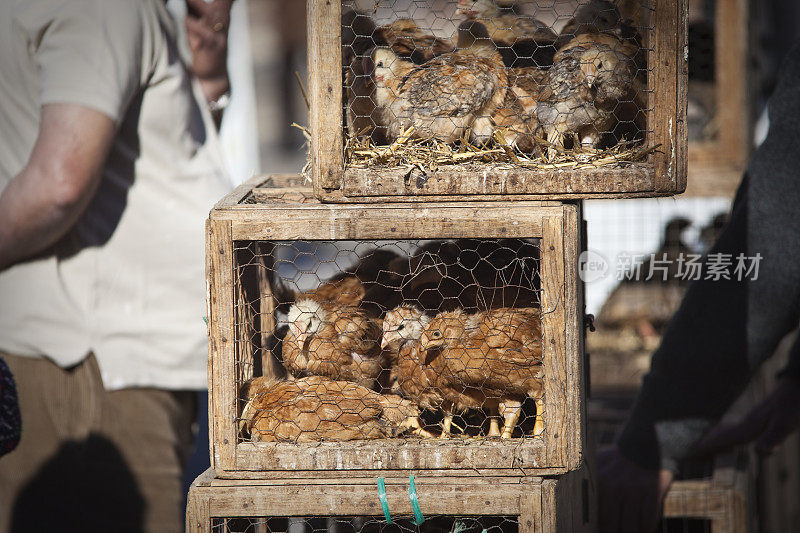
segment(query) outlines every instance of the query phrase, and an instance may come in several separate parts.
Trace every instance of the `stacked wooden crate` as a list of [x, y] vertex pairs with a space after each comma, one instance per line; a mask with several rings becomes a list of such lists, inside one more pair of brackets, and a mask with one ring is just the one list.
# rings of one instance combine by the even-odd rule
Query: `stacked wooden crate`
[[[583, 247], [580, 198], [670, 195], [684, 190], [686, 174], [685, 87], [685, 1], [642, 2], [647, 60], [645, 126], [636, 160], [587, 164], [578, 145], [574, 162], [565, 164], [529, 159], [529, 166], [473, 158], [468, 164], [354, 165], [347, 158], [355, 134], [348, 133], [343, 108], [341, 2], [308, 2], [311, 124], [310, 173], [314, 189], [296, 187], [299, 177], [273, 176], [252, 179], [225, 198], [212, 211], [207, 224], [207, 246], [211, 460], [213, 469], [194, 484], [187, 513], [188, 527], [198, 531], [299, 531], [306, 527], [345, 531], [377, 531], [393, 512], [400, 530], [451, 531], [591, 531], [595, 526], [593, 470], [587, 466], [583, 288], [579, 276], [579, 256]], [[253, 386], [287, 379], [286, 340], [301, 325], [289, 318], [303, 294], [357, 276], [359, 261], [372, 262], [375, 278], [356, 280], [364, 285], [379, 284], [378, 277], [399, 275], [396, 293], [358, 302], [369, 305], [378, 325], [389, 310], [410, 299], [431, 317], [442, 311], [464, 310], [474, 331], [480, 313], [507, 307], [536, 317], [536, 339], [522, 348], [539, 352], [535, 364], [517, 371], [539, 381], [539, 390], [523, 400], [519, 425], [486, 400], [469, 414], [424, 405], [419, 433], [339, 441], [309, 430], [288, 438], [254, 430]], [[403, 273], [376, 258], [386, 250], [398, 257]], [[299, 344], [303, 357], [313, 357], [307, 335]], [[428, 352], [416, 362], [425, 367], [442, 352]], [[463, 392], [491, 395], [473, 381]], [[505, 416], [503, 437], [495, 433], [497, 415]], [[382, 395], [397, 391], [393, 386], [374, 386]], [[426, 517], [424, 523], [415, 511], [415, 504]], [[295, 376], [316, 373], [308, 367]]]

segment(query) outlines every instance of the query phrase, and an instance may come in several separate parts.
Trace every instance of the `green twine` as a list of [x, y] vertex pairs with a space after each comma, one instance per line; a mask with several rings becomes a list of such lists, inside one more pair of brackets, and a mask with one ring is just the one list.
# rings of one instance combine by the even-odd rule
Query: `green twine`
[[385, 519], [388, 524], [392, 524], [392, 522], [386, 492], [385, 485], [385, 481], [383, 477], [377, 477], [378, 494], [379, 498], [381, 504]]
[[425, 520], [420, 508], [415, 485], [415, 479], [414, 475], [410, 475], [409, 482], [409, 496], [413, 512], [414, 512], [414, 519], [413, 523], [418, 526], [422, 524]]

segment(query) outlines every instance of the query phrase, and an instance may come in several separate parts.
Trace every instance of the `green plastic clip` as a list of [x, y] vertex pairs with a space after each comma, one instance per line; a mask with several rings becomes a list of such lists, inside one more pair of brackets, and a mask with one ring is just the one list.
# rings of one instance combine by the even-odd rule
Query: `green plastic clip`
[[415, 483], [415, 479], [414, 475], [410, 475], [409, 482], [409, 496], [412, 508], [414, 515], [414, 519], [413, 523], [418, 526], [422, 524], [425, 520], [420, 508], [418, 498], [416, 491]]
[[392, 524], [392, 522], [386, 492], [385, 485], [385, 481], [383, 477], [377, 477], [378, 494], [379, 498], [381, 504], [385, 519], [388, 524]]
[[205, 324], [208, 325], [208, 318], [205, 316], [202, 317], [202, 318]]

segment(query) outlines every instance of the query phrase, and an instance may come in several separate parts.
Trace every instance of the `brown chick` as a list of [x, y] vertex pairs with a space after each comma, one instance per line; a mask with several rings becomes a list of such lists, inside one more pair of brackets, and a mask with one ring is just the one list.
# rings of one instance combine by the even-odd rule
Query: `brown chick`
[[299, 298], [305, 296], [316, 301], [326, 301], [363, 308], [373, 317], [379, 316], [402, 301], [400, 290], [402, 279], [402, 273], [393, 271], [392, 267], [400, 256], [390, 249], [373, 249], [359, 257], [356, 263], [342, 272], [321, 283], [318, 287], [305, 293], [298, 293], [284, 283], [278, 281], [273, 293], [278, 302], [280, 311], [287, 312], [290, 305]]
[[342, 37], [345, 72], [346, 112], [348, 131], [351, 136], [369, 135], [378, 144], [386, 144], [386, 132], [381, 123], [374, 101], [375, 86], [369, 72], [364, 72], [363, 59], [369, 56], [372, 49], [377, 46], [389, 47], [394, 53], [415, 63], [420, 64], [430, 60], [439, 55], [453, 51], [454, 45], [448, 40], [424, 33], [412, 19], [399, 19], [388, 25], [377, 27], [369, 16], [348, 9], [343, 15], [343, 24]]
[[534, 137], [537, 133], [539, 125], [534, 114], [526, 114], [521, 100], [512, 87], [507, 93], [503, 105], [495, 111], [492, 120], [497, 135], [502, 134], [503, 139], [508, 146], [529, 154], [534, 152], [537, 147]]
[[382, 112], [381, 124], [387, 128], [389, 140], [394, 140], [413, 126], [411, 138], [434, 139], [453, 144], [462, 138], [467, 130], [471, 128], [473, 141], [481, 143], [488, 141], [493, 131], [491, 117], [504, 100], [507, 88], [507, 79], [501, 58], [483, 26], [473, 22], [468, 22], [459, 27], [460, 47], [453, 52], [439, 56], [418, 67], [409, 61], [403, 60], [389, 48], [380, 47], [375, 49], [372, 58], [373, 79], [376, 87], [375, 102]]
[[453, 42], [426, 33], [420, 29], [414, 20], [407, 18], [400, 18], [387, 25], [377, 28], [375, 35], [375, 46], [389, 46], [398, 56], [410, 59], [413, 63], [422, 64], [440, 55], [452, 52], [455, 48]]
[[440, 438], [449, 438], [454, 415], [469, 409], [481, 409], [485, 399], [480, 390], [449, 386], [441, 380], [441, 376], [432, 369], [424, 366], [421, 361], [418, 344], [424, 328], [431, 319], [414, 306], [402, 305], [388, 312], [384, 320], [383, 329], [382, 345], [390, 354], [390, 358], [393, 362], [393, 373], [395, 390], [423, 409], [441, 409], [444, 414], [443, 428]]
[[353, 306], [342, 305], [327, 301], [316, 301], [311, 298], [304, 297], [297, 300], [291, 307], [288, 314], [289, 329], [282, 344], [283, 363], [293, 375], [318, 375], [355, 382], [372, 389], [386, 362], [379, 344], [381, 328], [365, 311]]
[[530, 115], [535, 113], [537, 104], [548, 97], [550, 93], [548, 83], [549, 83], [548, 70], [532, 67], [520, 67], [508, 69], [508, 76], [509, 86], [512, 92], [518, 97], [519, 101], [522, 106], [525, 113]]
[[474, 0], [458, 0], [457, 13], [465, 15], [471, 20], [475, 20], [483, 24], [502, 55], [505, 63], [508, 67], [527, 66], [546, 67], [550, 65], [555, 51], [554, 43], [557, 37], [550, 27], [533, 17], [521, 14], [518, 1]]
[[398, 435], [409, 428], [407, 420], [416, 420], [420, 411], [412, 402], [393, 395], [383, 396], [365, 387], [346, 381], [337, 381], [319, 376], [310, 376], [296, 380], [279, 381], [261, 378], [249, 387], [250, 396], [242, 413], [240, 427], [253, 441], [274, 442], [278, 441], [299, 442], [326, 441], [341, 441], [386, 438]]
[[[642, 118], [643, 87], [636, 76], [637, 72], [633, 57], [638, 48], [611, 35], [603, 34], [584, 34], [573, 39], [556, 54], [553, 67], [547, 72], [551, 93], [547, 99], [536, 106], [536, 115], [542, 124], [547, 141], [551, 144], [547, 154], [552, 157], [558, 149], [564, 147], [565, 136], [577, 135], [582, 147], [601, 147], [613, 134], [618, 125], [633, 124]], [[637, 125], [635, 130], [640, 133], [644, 127]]]
[[[609, 34], [635, 47], [636, 51], [631, 53], [642, 76], [646, 70], [646, 49], [642, 45], [643, 39], [631, 20], [622, 18], [619, 6], [606, 0], [591, 0], [587, 3], [579, 6], [573, 17], [562, 29], [555, 43], [555, 50], [559, 51], [574, 38], [584, 34]], [[625, 4], [626, 11], [631, 11], [630, 6]]]
[[539, 309], [530, 308], [502, 308], [468, 315], [460, 311], [440, 313], [426, 325], [418, 346], [424, 358], [423, 364], [433, 369], [448, 386], [479, 389], [487, 396], [487, 407], [495, 409], [505, 419], [503, 429], [500, 434], [496, 419], [492, 417], [489, 435], [510, 438], [519, 418], [524, 397], [535, 398], [537, 409], [534, 436], [540, 435], [543, 430], [542, 335]]
[[304, 296], [318, 302], [323, 302], [325, 301], [348, 306], [358, 306], [362, 301], [366, 292], [364, 285], [359, 278], [354, 275], [349, 274], [340, 278], [324, 282], [315, 289], [305, 293]]
[[506, 141], [512, 146], [526, 153], [533, 153], [538, 147], [534, 136], [541, 136], [541, 126], [535, 113], [537, 104], [547, 98], [548, 94], [547, 80], [548, 74], [547, 70], [534, 67], [516, 67], [507, 70], [509, 86], [503, 106], [496, 111], [492, 118], [494, 125], [502, 131]]

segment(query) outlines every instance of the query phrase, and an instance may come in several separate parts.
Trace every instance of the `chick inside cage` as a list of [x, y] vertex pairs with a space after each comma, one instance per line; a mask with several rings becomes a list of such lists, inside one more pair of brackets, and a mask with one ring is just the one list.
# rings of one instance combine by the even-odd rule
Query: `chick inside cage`
[[235, 246], [237, 283], [243, 296], [236, 307], [238, 368], [236, 374], [240, 417], [237, 422], [241, 441], [282, 442], [343, 441], [400, 437], [419, 438], [539, 438], [544, 434], [544, 374], [541, 312], [539, 239], [453, 239], [449, 240], [355, 241], [241, 241]]
[[499, 163], [532, 169], [547, 169], [562, 164], [611, 166], [644, 160], [654, 147], [646, 145], [652, 88], [648, 85], [647, 44], [651, 14], [646, 2], [610, 2], [605, 0], [540, 2], [489, 0], [428, 1], [350, 1], [343, 6], [342, 30], [346, 164], [351, 168], [377, 168], [410, 165], [436, 166]]

